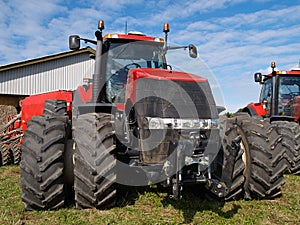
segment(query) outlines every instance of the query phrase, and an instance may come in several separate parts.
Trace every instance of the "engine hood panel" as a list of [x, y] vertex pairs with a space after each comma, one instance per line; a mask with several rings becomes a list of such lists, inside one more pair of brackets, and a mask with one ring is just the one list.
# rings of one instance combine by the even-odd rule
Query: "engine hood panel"
[[148, 78], [158, 80], [170, 80], [174, 81], [193, 82], [207, 82], [207, 79], [200, 76], [189, 73], [184, 72], [172, 71], [173, 70], [146, 68], [139, 68], [137, 69], [131, 69], [129, 72], [129, 78], [135, 80], [142, 78]]

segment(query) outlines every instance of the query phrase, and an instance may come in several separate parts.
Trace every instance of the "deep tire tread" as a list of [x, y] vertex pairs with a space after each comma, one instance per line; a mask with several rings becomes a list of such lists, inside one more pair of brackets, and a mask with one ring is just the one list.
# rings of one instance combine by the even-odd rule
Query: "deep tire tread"
[[29, 121], [27, 129], [24, 134], [24, 142], [22, 146], [22, 154], [20, 166], [21, 170], [21, 177], [20, 182], [22, 189], [22, 199], [26, 210], [57, 209], [65, 205], [63, 170], [64, 170], [64, 159], [63, 155], [65, 142], [67, 137], [67, 117], [60, 117], [58, 118], [46, 116], [35, 116]]
[[246, 179], [244, 185], [244, 198], [249, 199], [271, 199], [281, 195], [281, 187], [285, 182], [283, 174], [287, 171], [287, 161], [285, 157], [285, 150], [283, 147], [283, 139], [276, 126], [270, 123], [269, 119], [264, 119], [260, 117], [252, 117], [245, 113], [240, 113], [231, 119], [236, 127], [236, 132], [242, 136], [243, 143], [242, 143], [245, 149], [245, 153], [248, 159], [245, 162], [245, 170], [244, 175]]
[[[231, 176], [231, 184], [228, 191], [227, 195], [223, 197], [216, 199], [223, 201], [236, 200], [241, 198], [242, 194], [244, 181], [245, 179], [243, 173], [245, 166], [242, 160], [242, 156], [243, 152], [240, 150], [236, 149], [235, 150], [236, 146], [232, 146], [232, 142], [236, 139], [238, 135], [232, 135], [233, 126], [228, 119], [224, 115], [219, 119], [220, 123], [220, 133], [222, 141], [222, 146], [220, 150], [218, 155], [215, 160], [216, 166], [215, 164], [212, 176], [216, 179], [222, 181], [225, 173], [225, 176]], [[232, 169], [232, 174], [228, 174], [227, 171], [228, 169]], [[231, 157], [234, 157], [234, 160], [230, 162], [228, 159]], [[211, 194], [209, 194], [208, 197], [211, 198]], [[213, 197], [214, 200], [217, 197]]]
[[113, 207], [116, 202], [117, 187], [116, 184], [116, 163], [115, 152], [116, 148], [115, 144], [114, 125], [112, 121], [112, 115], [103, 113], [97, 114], [96, 112], [79, 116], [76, 122], [74, 133], [76, 143], [74, 172], [75, 178], [74, 183], [76, 208], [82, 209], [83, 208], [88, 208], [107, 209]]
[[285, 157], [288, 163], [287, 162], [288, 169], [288, 173], [299, 175], [300, 173], [300, 127], [298, 123], [286, 121], [275, 121], [271, 123], [273, 124], [277, 127], [279, 132], [281, 135], [283, 140], [282, 141], [283, 146], [286, 151]]
[[0, 146], [0, 166], [4, 166], [8, 164], [9, 162], [10, 157], [9, 154], [9, 150], [6, 144], [2, 144], [4, 145]]
[[68, 103], [64, 100], [50, 99], [52, 100], [49, 100], [45, 101], [44, 108], [44, 115], [53, 116], [66, 116], [67, 114], [66, 110], [67, 104]]

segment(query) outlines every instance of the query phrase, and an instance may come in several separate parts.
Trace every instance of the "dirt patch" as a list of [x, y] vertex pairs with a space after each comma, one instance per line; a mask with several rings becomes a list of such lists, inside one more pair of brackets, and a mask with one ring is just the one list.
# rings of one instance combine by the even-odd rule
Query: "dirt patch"
[[14, 106], [4, 105], [0, 105], [0, 126], [7, 123], [7, 120], [8, 116], [12, 115], [16, 115], [17, 113], [17, 111], [15, 107]]
[[8, 166], [10, 167], [6, 167], [10, 169], [5, 169], [2, 171], [1, 171], [0, 175], [0, 179], [7, 177], [15, 178], [20, 175], [20, 171], [19, 167], [14, 167]]

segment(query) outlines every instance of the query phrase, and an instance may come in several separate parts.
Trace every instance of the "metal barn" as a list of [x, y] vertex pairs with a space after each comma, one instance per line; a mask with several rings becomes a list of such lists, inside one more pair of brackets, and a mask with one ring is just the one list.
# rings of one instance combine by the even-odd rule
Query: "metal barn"
[[89, 56], [96, 53], [90, 46], [76, 51], [69, 51], [34, 59], [24, 61], [2, 66], [0, 66], [0, 105], [12, 105], [17, 107], [19, 100], [26, 96], [46, 92], [58, 90], [74, 90], [83, 82], [83, 78], [91, 78], [94, 70], [94, 60]]

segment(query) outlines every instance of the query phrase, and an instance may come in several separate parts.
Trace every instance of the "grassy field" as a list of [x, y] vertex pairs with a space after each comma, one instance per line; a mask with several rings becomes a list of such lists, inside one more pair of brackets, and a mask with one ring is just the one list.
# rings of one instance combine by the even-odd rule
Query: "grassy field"
[[73, 205], [63, 209], [55, 211], [24, 211], [21, 199], [21, 190], [19, 185], [20, 169], [16, 166], [0, 167], [0, 224], [33, 224], [37, 225], [42, 224], [211, 224], [282, 224], [300, 224], [300, 176], [286, 175], [286, 183], [283, 189], [283, 196], [275, 200], [247, 201], [237, 201], [222, 203], [205, 201], [187, 189], [183, 200], [179, 201], [175, 201], [169, 198], [167, 193], [157, 191], [157, 188], [132, 188], [127, 190], [123, 190], [123, 198], [120, 199], [118, 207], [108, 210], [103, 211], [91, 209], [89, 210], [76, 210]]

